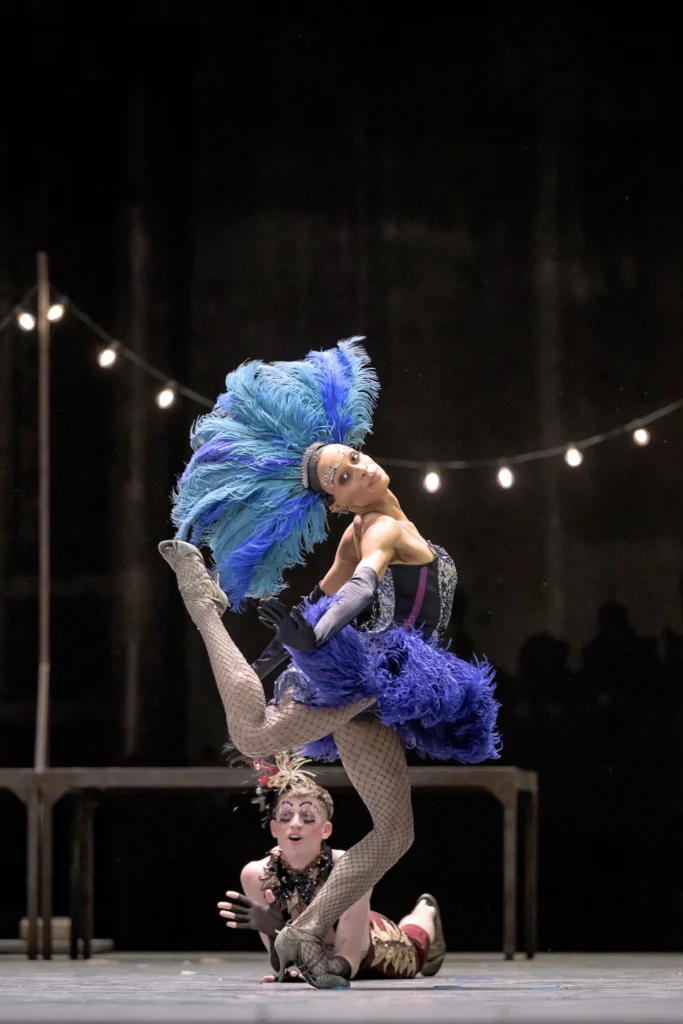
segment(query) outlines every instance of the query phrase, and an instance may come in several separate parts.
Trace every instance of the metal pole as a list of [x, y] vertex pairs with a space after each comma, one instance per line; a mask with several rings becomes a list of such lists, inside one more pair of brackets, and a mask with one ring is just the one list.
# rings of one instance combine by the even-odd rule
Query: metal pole
[[50, 333], [48, 316], [50, 293], [47, 252], [37, 253], [38, 343], [39, 360], [38, 373], [39, 488], [39, 653], [34, 768], [38, 772], [44, 771], [48, 763], [50, 671]]
[[[546, 70], [541, 85], [538, 152], [540, 172], [535, 230], [536, 270], [535, 274], [538, 336], [537, 359], [537, 390], [540, 425], [540, 441], [543, 448], [559, 444], [562, 436], [561, 381], [561, 332], [560, 328], [561, 282], [561, 243], [557, 214], [560, 169], [557, 142], [547, 89], [550, 72]], [[563, 527], [557, 460], [546, 459], [543, 464], [544, 534], [544, 585], [543, 598], [546, 609], [546, 629], [559, 638], [565, 634]]]

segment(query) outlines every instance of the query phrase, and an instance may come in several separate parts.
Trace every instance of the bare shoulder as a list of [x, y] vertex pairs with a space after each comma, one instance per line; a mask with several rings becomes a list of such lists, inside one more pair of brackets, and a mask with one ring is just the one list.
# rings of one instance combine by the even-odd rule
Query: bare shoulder
[[395, 531], [400, 533], [401, 527], [398, 521], [391, 516], [384, 513], [376, 512], [369, 512], [361, 515], [357, 515], [354, 520], [354, 528], [358, 529], [365, 536], [369, 531], [386, 530]]
[[260, 880], [266, 868], [269, 859], [268, 855], [260, 860], [253, 860], [244, 865], [241, 872], [241, 879]]
[[360, 531], [364, 546], [370, 544], [380, 547], [395, 546], [400, 542], [402, 535], [401, 527], [398, 521], [389, 515], [378, 513], [368, 513], [357, 517], [361, 522]]
[[332, 849], [332, 859], [334, 865], [337, 861], [347, 852], [344, 850]]
[[357, 534], [354, 520], [345, 530], [339, 543], [337, 550], [337, 554], [338, 558], [345, 562], [349, 562], [355, 564], [358, 560], [358, 556], [356, 540]]

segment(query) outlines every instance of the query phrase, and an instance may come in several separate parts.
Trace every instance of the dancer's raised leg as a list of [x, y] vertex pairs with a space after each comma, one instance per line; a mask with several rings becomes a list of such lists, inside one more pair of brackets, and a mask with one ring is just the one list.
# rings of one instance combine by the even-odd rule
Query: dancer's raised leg
[[227, 598], [209, 575], [200, 552], [194, 546], [182, 541], [163, 541], [159, 546], [160, 553], [175, 571], [179, 589], [191, 618], [199, 630], [207, 649], [218, 689], [225, 709], [231, 739], [242, 753], [253, 755], [272, 753], [314, 741], [334, 732], [349, 721], [373, 701], [367, 700], [339, 709], [310, 709], [302, 704], [286, 700], [277, 705], [267, 705], [261, 682], [230, 637], [221, 620], [227, 606]]

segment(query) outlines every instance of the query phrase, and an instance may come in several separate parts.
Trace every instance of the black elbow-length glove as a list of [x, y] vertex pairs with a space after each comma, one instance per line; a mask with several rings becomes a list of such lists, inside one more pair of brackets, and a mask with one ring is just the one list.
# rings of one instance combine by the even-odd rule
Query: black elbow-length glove
[[368, 566], [361, 566], [338, 592], [336, 600], [324, 614], [314, 628], [305, 620], [299, 607], [290, 609], [276, 598], [264, 600], [259, 607], [259, 619], [277, 633], [276, 638], [282, 645], [308, 654], [339, 631], [356, 617], [370, 603], [380, 581], [375, 570]]

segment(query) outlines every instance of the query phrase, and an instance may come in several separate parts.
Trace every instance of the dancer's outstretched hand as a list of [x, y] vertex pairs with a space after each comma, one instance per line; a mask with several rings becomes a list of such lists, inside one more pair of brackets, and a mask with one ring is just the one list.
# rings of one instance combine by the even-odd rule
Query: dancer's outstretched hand
[[304, 618], [299, 608], [290, 609], [276, 598], [270, 598], [260, 602], [258, 612], [260, 621], [277, 633], [279, 639], [284, 646], [306, 653], [313, 651], [317, 643], [314, 629]]
[[[284, 978], [284, 982], [305, 982], [305, 978], [297, 969], [292, 969], [287, 971]], [[274, 983], [277, 978], [273, 975], [267, 975], [263, 977], [263, 982], [268, 983]]]
[[233, 891], [226, 892], [229, 902], [222, 901], [217, 904], [221, 917], [227, 918], [226, 924], [228, 928], [249, 929], [257, 931], [273, 938], [283, 926], [284, 922], [283, 914], [274, 901], [272, 890], [267, 890], [265, 896], [269, 904], [267, 908], [255, 903], [243, 894]]

